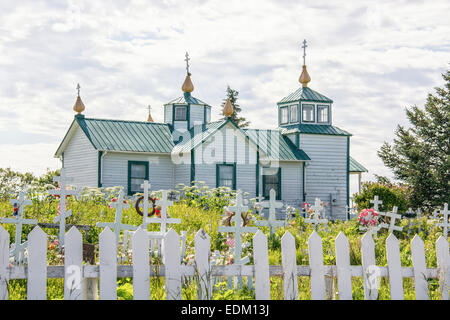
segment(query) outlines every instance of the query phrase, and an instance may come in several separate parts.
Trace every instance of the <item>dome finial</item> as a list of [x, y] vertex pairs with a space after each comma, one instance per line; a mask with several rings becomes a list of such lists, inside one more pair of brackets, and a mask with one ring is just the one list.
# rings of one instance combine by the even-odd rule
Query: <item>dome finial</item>
[[193, 91], [194, 89], [194, 87], [190, 77], [191, 75], [191, 73], [189, 71], [189, 60], [190, 60], [188, 52], [187, 51], [185, 55], [186, 67], [187, 75], [184, 82], [182, 86], [182, 91], [186, 93], [189, 93]]
[[80, 97], [80, 87], [79, 83], [78, 83], [76, 88], [78, 93], [76, 101], [73, 107], [73, 110], [79, 114], [85, 110], [85, 106]]
[[234, 112], [234, 108], [229, 98], [228, 98], [224, 106], [223, 110], [223, 114], [227, 117], [231, 117]]
[[302, 72], [299, 78], [299, 82], [301, 83], [303, 87], [306, 87], [307, 85], [311, 80], [311, 78], [308, 73], [306, 68], [306, 64], [305, 60], [306, 56], [306, 50], [307, 44], [306, 39], [304, 39], [302, 47], [303, 49], [303, 61]]
[[148, 117], [147, 121], [150, 122], [154, 122], [153, 118], [152, 120], [151, 111], [151, 107], [152, 106], [148, 105]]

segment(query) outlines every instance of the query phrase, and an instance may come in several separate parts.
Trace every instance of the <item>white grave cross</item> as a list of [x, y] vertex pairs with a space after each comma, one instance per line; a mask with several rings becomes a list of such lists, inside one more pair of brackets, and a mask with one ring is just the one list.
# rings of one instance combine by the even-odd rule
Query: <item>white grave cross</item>
[[397, 219], [401, 219], [401, 215], [397, 213], [398, 208], [395, 206], [394, 206], [392, 211], [390, 212], [384, 212], [379, 214], [382, 215], [383, 215], [389, 218], [389, 224], [383, 223], [381, 223], [379, 227], [388, 229], [391, 234], [394, 230], [398, 231], [402, 231], [403, 228], [395, 225], [396, 218]]
[[144, 183], [140, 185], [142, 187], [144, 191], [143, 208], [143, 222], [140, 227], [144, 229], [145, 230], [147, 230], [148, 222], [147, 220], [148, 216], [149, 202], [148, 200], [149, 196], [149, 192], [151, 185], [148, 180], [144, 180]]
[[122, 224], [122, 217], [123, 209], [129, 208], [129, 204], [124, 202], [124, 193], [123, 189], [121, 189], [118, 197], [116, 202], [110, 202], [110, 206], [116, 208], [115, 216], [115, 220], [113, 223], [103, 222], [98, 222], [96, 227], [108, 227], [114, 230], [114, 232], [116, 239], [116, 243], [118, 246], [120, 239], [120, 234], [121, 230], [135, 230], [138, 228], [135, 226], [126, 224]]
[[443, 237], [447, 238], [448, 236], [448, 228], [450, 225], [448, 219], [449, 213], [448, 209], [448, 205], [446, 202], [444, 205], [444, 210], [440, 212], [443, 216], [443, 222], [437, 225], [443, 228]]
[[156, 223], [160, 224], [160, 232], [164, 235], [167, 231], [167, 224], [179, 224], [181, 223], [181, 219], [175, 218], [169, 218], [168, 219], [167, 212], [168, 207], [173, 205], [173, 201], [171, 201], [167, 200], [168, 192], [167, 190], [163, 190], [162, 193], [162, 199], [156, 201], [155, 205], [160, 206], [161, 206], [161, 217], [159, 218], [147, 218], [147, 224]]
[[67, 204], [67, 197], [72, 195], [79, 196], [79, 190], [67, 190], [67, 183], [73, 181], [73, 178], [66, 177], [66, 173], [64, 167], [60, 171], [60, 176], [53, 177], [53, 181], [58, 182], [59, 186], [59, 189], [51, 190], [50, 189], [49, 194], [59, 196], [60, 200], [60, 207], [59, 211], [60, 211], [59, 215], [54, 218], [53, 222], [56, 223], [59, 221], [59, 238], [60, 248], [62, 249], [64, 245], [65, 229], [65, 219], [71, 215], [71, 210], [66, 210]]
[[373, 209], [377, 212], [379, 212], [379, 204], [381, 204], [384, 202], [380, 200], [379, 199], [378, 195], [375, 195], [373, 200], [370, 200], [370, 203], [374, 204], [374, 205]]
[[269, 226], [270, 230], [270, 235], [272, 236], [275, 232], [275, 228], [277, 227], [281, 227], [286, 225], [286, 221], [277, 221], [276, 218], [276, 210], [277, 208], [281, 208], [283, 207], [283, 203], [278, 201], [276, 201], [276, 193], [274, 189], [270, 189], [270, 200], [261, 202], [261, 207], [265, 208], [269, 208], [269, 216], [267, 220], [263, 221], [256, 221], [255, 225], [260, 226]]
[[321, 212], [324, 208], [321, 204], [320, 199], [318, 198], [315, 199], [315, 203], [314, 205], [310, 207], [313, 211], [312, 215], [311, 213], [311, 218], [306, 218], [305, 221], [307, 223], [311, 223], [315, 225], [315, 230], [317, 230], [319, 224], [324, 224], [325, 226], [328, 222], [328, 220], [326, 219], [320, 219], [320, 216]]
[[23, 215], [24, 211], [24, 207], [32, 204], [31, 200], [25, 199], [25, 193], [20, 191], [18, 199], [11, 199], [10, 204], [17, 207], [17, 215], [12, 218], [2, 218], [1, 221], [3, 223], [16, 224], [15, 233], [15, 242], [12, 249], [10, 253], [14, 256], [14, 262], [17, 264], [21, 263], [21, 254], [27, 246], [27, 242], [21, 243], [22, 228], [23, 224], [37, 224], [37, 219], [24, 219]]

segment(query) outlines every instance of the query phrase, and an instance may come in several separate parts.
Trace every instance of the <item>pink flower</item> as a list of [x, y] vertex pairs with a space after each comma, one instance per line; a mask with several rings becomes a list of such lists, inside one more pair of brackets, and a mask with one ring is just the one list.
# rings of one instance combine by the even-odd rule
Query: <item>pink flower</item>
[[358, 221], [361, 225], [366, 226], [377, 226], [378, 224], [378, 220], [379, 214], [372, 208], [370, 209], [363, 209], [360, 214], [358, 218]]
[[227, 237], [227, 239], [225, 243], [227, 245], [232, 248], [234, 248], [235, 242], [233, 238], [231, 237]]
[[53, 242], [56, 246], [59, 245], [59, 240], [55, 239], [57, 240], [53, 240], [55, 241]]

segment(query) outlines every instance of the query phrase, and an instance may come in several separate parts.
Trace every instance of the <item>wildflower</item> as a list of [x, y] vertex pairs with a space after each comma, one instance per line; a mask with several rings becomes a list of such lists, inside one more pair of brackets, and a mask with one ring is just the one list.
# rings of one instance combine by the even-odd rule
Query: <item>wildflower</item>
[[49, 247], [50, 250], [52, 250], [56, 247], [55, 246], [52, 242]]
[[59, 245], [59, 241], [60, 240], [56, 239], [52, 242], [57, 246]]
[[231, 237], [227, 237], [227, 241], [226, 239], [225, 244], [232, 248], [234, 248], [235, 242], [233, 238]]

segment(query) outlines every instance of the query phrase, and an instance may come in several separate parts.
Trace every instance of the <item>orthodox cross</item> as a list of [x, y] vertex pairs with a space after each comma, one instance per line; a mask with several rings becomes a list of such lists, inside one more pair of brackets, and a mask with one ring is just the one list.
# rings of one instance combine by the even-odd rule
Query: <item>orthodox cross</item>
[[146, 220], [147, 224], [150, 223], [156, 223], [160, 224], [160, 232], [164, 235], [167, 231], [167, 224], [179, 224], [181, 223], [181, 219], [175, 218], [168, 218], [167, 213], [167, 211], [168, 207], [173, 205], [173, 201], [170, 201], [167, 199], [168, 195], [168, 191], [163, 189], [162, 194], [162, 199], [155, 202], [156, 207], [157, 206], [161, 206], [161, 217], [159, 218], [147, 218]]
[[[148, 223], [147, 220], [148, 216], [149, 202], [148, 200], [149, 196], [149, 192], [151, 185], [148, 180], [144, 180], [144, 183], [140, 185], [141, 189], [142, 187], [144, 192], [143, 207], [143, 222], [140, 227], [144, 229], [145, 230], [147, 230]], [[149, 113], [150, 111], [150, 104], [149, 106]], [[154, 211], [156, 211], [155, 208]]]
[[277, 208], [281, 208], [283, 207], [283, 203], [278, 201], [276, 201], [276, 193], [274, 189], [270, 189], [270, 200], [261, 202], [261, 207], [264, 208], [268, 208], [269, 210], [269, 216], [267, 220], [265, 221], [256, 221], [255, 225], [260, 226], [269, 226], [270, 234], [271, 237], [275, 232], [275, 228], [278, 227], [285, 226], [287, 222], [283, 221], [277, 221], [276, 218], [276, 210]]
[[122, 224], [122, 217], [123, 209], [129, 208], [129, 204], [124, 202], [124, 193], [123, 189], [121, 189], [118, 196], [117, 201], [108, 203], [110, 206], [116, 209], [115, 216], [115, 220], [113, 223], [103, 222], [98, 222], [96, 227], [110, 227], [114, 231], [116, 239], [116, 243], [118, 246], [120, 239], [120, 234], [121, 230], [136, 230], [138, 227], [126, 224]]
[[68, 187], [67, 183], [73, 181], [73, 178], [66, 177], [66, 173], [64, 167], [60, 171], [60, 176], [53, 177], [53, 181], [58, 182], [59, 189], [50, 190], [48, 194], [59, 196], [60, 200], [60, 204], [59, 215], [54, 218], [53, 222], [56, 223], [59, 221], [59, 238], [60, 248], [62, 249], [64, 245], [65, 229], [65, 219], [71, 215], [72, 211], [66, 209], [67, 205], [67, 197], [72, 195], [79, 196], [79, 190], [68, 190], [67, 187]]
[[221, 232], [228, 232], [235, 233], [235, 246], [234, 244], [235, 262], [233, 263], [242, 265], [249, 262], [249, 257], [242, 258], [242, 251], [243, 247], [241, 234], [248, 232], [256, 233], [259, 229], [255, 227], [244, 227], [242, 218], [241, 214], [248, 212], [248, 206], [243, 206], [242, 191], [238, 189], [236, 196], [236, 205], [227, 207], [225, 210], [230, 212], [234, 212], [235, 214], [231, 220], [236, 224], [233, 226], [219, 226], [218, 231]]
[[188, 52], [186, 52], [185, 56], [186, 66], [187, 73], [189, 76], [189, 60], [190, 60]]
[[305, 61], [306, 55], [306, 50], [307, 44], [306, 39], [304, 39], [302, 47], [303, 49], [303, 65], [306, 65]]
[[402, 231], [403, 228], [398, 226], [395, 226], [395, 223], [396, 219], [401, 219], [401, 215], [397, 213], [398, 208], [395, 206], [394, 206], [392, 211], [390, 212], [381, 212], [380, 215], [383, 215], [389, 218], [389, 224], [382, 222], [379, 227], [388, 229], [391, 234], [394, 230], [401, 231]]
[[326, 225], [328, 221], [327, 219], [320, 219], [320, 216], [321, 212], [324, 208], [321, 204], [320, 199], [318, 198], [315, 199], [315, 203], [314, 205], [310, 207], [313, 211], [312, 215], [311, 213], [311, 218], [306, 218], [305, 221], [307, 223], [311, 223], [315, 225], [315, 230], [317, 231], [319, 223], [320, 224], [322, 224]]
[[[419, 217], [420, 211], [420, 209], [418, 209], [417, 214], [415, 214], [413, 209], [412, 208], [408, 208], [408, 209], [405, 213], [405, 215], [408, 221], [408, 223], [406, 226], [406, 227], [408, 231], [408, 236], [410, 236], [411, 232], [411, 227], [414, 226], [415, 222], [414, 224], [413, 220], [415, 217]], [[420, 222], [419, 224], [419, 233], [420, 231]]]
[[78, 94], [79, 97], [80, 95], [80, 88], [81, 88], [78, 82], [77, 87], [77, 89], [76, 87]]
[[450, 225], [448, 219], [449, 213], [448, 209], [448, 205], [446, 202], [444, 205], [444, 210], [440, 212], [443, 216], [443, 222], [437, 225], [443, 228], [443, 235], [446, 239], [448, 236], [448, 228]]
[[380, 200], [379, 199], [378, 195], [375, 195], [373, 200], [369, 200], [371, 201], [369, 202], [374, 204], [374, 207], [373, 207], [376, 212], [379, 212], [379, 204], [380, 204], [384, 203]]
[[11, 199], [10, 204], [17, 208], [17, 214], [12, 218], [2, 218], [0, 222], [5, 223], [16, 224], [15, 235], [15, 243], [10, 253], [14, 256], [14, 261], [17, 265], [21, 263], [21, 259], [22, 253], [27, 246], [27, 242], [21, 243], [22, 228], [23, 224], [37, 224], [37, 219], [24, 219], [23, 215], [24, 213], [24, 207], [32, 204], [31, 200], [25, 199], [25, 193], [20, 191], [18, 199]]

